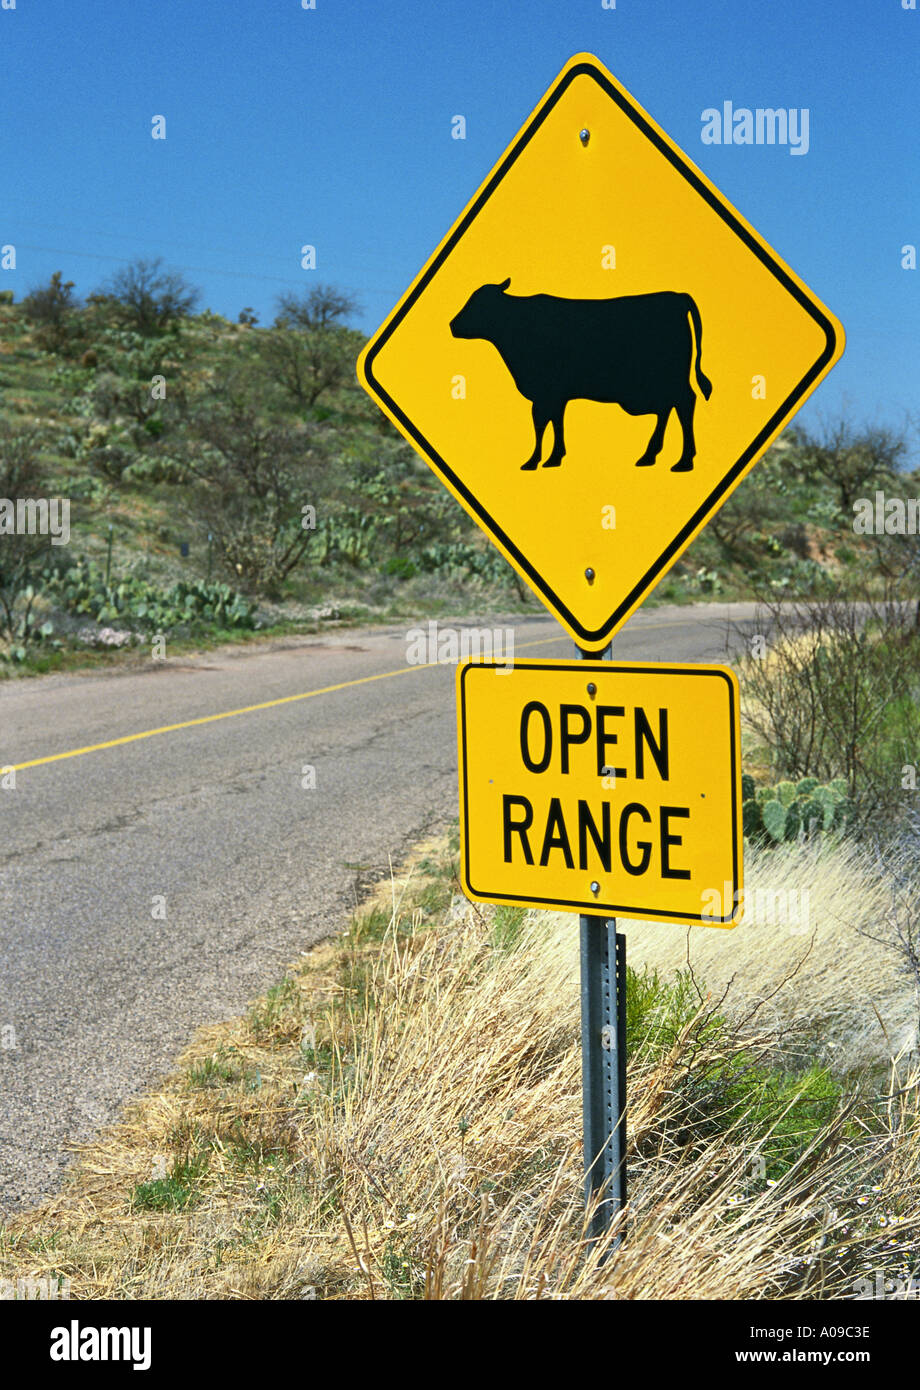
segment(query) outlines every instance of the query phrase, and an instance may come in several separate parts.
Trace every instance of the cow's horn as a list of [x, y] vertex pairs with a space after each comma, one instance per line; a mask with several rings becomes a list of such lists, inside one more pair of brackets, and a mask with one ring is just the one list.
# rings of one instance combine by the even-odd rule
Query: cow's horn
[[510, 281], [511, 277], [509, 276], [502, 284], [498, 286], [499, 290], [502, 291], [506, 290], [510, 285]]

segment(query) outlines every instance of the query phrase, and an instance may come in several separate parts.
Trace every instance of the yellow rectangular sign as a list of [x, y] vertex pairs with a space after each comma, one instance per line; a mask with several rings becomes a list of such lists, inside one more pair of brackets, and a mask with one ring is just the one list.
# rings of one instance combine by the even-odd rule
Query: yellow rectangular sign
[[739, 699], [737, 679], [731, 669], [714, 665], [525, 660], [513, 663], [465, 663], [457, 673], [462, 882], [471, 900], [727, 927], [736, 925], [742, 912], [742, 852]]

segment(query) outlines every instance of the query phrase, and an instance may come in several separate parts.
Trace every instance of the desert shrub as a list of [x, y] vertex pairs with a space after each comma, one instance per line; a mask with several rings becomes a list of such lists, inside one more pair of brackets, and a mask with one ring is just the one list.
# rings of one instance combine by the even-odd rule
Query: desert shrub
[[133, 483], [150, 484], [165, 483], [175, 485], [187, 483], [191, 475], [187, 464], [182, 458], [168, 452], [155, 452], [142, 455], [135, 461], [128, 464], [121, 475], [124, 481]]
[[334, 326], [303, 331], [285, 326], [277, 326], [264, 332], [259, 341], [259, 350], [264, 367], [277, 386], [281, 388], [294, 406], [309, 411], [317, 407], [325, 396], [351, 382], [354, 372], [354, 361], [361, 344], [359, 336], [346, 328]]
[[920, 816], [915, 812], [908, 814], [900, 837], [890, 843], [874, 845], [877, 871], [887, 890], [887, 902], [872, 927], [862, 926], [858, 928], [860, 935], [878, 943], [895, 956], [899, 972], [907, 977], [913, 990], [917, 1008], [920, 1015], [920, 869]]
[[[48, 535], [13, 532], [0, 535], [0, 637], [13, 644], [12, 653], [15, 659], [23, 659], [25, 646], [40, 630], [33, 619], [33, 608], [37, 594], [36, 575], [48, 563], [55, 552]], [[12, 501], [43, 496], [45, 489], [44, 469], [41, 460], [42, 434], [36, 427], [16, 426], [0, 420], [0, 497]]]
[[320, 425], [265, 418], [258, 402], [259, 383], [247, 377], [229, 377], [214, 384], [190, 410], [180, 454], [191, 479], [189, 511], [203, 533], [212, 535], [215, 560], [226, 576], [253, 593], [277, 596], [285, 579], [300, 565], [316, 532], [306, 523], [305, 506], [314, 506], [335, 491], [335, 467], [326, 433]]
[[337, 440], [343, 483], [335, 506], [326, 511], [319, 524], [322, 564], [341, 562], [356, 568], [376, 566], [405, 580], [432, 567], [426, 561], [426, 549], [452, 542], [457, 534], [457, 512], [448, 495], [395, 432], [381, 438], [356, 437]]
[[899, 777], [902, 765], [911, 762], [920, 741], [920, 712], [915, 698], [920, 690], [920, 630], [915, 626], [913, 605], [902, 600], [880, 601], [826, 584], [816, 598], [762, 602], [754, 626], [767, 637], [764, 655], [745, 659], [741, 673], [747, 721], [768, 750], [775, 778], [795, 781], [812, 776], [823, 784], [842, 777], [860, 825], [895, 821], [907, 806]]
[[164, 266], [162, 258], [138, 259], [115, 272], [96, 299], [109, 300], [119, 319], [143, 337], [151, 337], [162, 333], [192, 313], [200, 296], [200, 291], [190, 285], [183, 275]]
[[72, 281], [63, 282], [61, 271], [55, 271], [47, 285], [32, 288], [22, 300], [21, 308], [27, 318], [35, 327], [35, 339], [42, 348], [54, 352], [65, 349], [76, 335], [79, 304]]
[[495, 548], [489, 545], [475, 544], [464, 539], [430, 544], [418, 555], [417, 566], [421, 573], [438, 573], [444, 576], [466, 580], [475, 579], [484, 584], [509, 585], [513, 587], [519, 599], [524, 601], [528, 593], [526, 585], [513, 568]]
[[319, 284], [300, 294], [285, 292], [276, 301], [277, 314], [273, 328], [260, 334], [259, 349], [265, 371], [296, 407], [310, 411], [333, 392], [354, 382], [354, 362], [362, 344], [361, 336], [346, 326], [346, 321], [359, 307], [354, 297], [331, 286]]
[[682, 1113], [680, 1141], [688, 1156], [694, 1148], [743, 1124], [750, 1144], [764, 1157], [766, 1177], [779, 1177], [805, 1152], [815, 1135], [830, 1122], [842, 1098], [841, 1087], [824, 1067], [812, 1064], [796, 1071], [770, 1065], [756, 1048], [739, 1043], [736, 1025], [721, 1011], [703, 1006], [704, 991], [688, 970], [666, 978], [648, 967], [639, 972], [627, 967], [627, 1057], [634, 1065], [659, 1066], [676, 1053], [683, 1053], [688, 1063], [674, 1085]]
[[840, 519], [846, 524], [852, 524], [854, 501], [878, 487], [887, 487], [895, 481], [907, 451], [908, 443], [903, 433], [875, 424], [858, 425], [842, 417], [823, 423], [816, 433], [797, 426], [795, 434], [798, 458], [803, 472], [822, 480], [836, 501]]

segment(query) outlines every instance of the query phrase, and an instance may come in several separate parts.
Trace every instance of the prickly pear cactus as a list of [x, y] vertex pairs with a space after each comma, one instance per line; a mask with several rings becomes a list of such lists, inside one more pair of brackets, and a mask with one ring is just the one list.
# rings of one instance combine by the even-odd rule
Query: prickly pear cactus
[[765, 802], [761, 809], [764, 828], [773, 841], [778, 842], [784, 840], [787, 815], [787, 808], [777, 799], [772, 799]]
[[784, 838], [787, 842], [794, 841], [798, 838], [802, 826], [801, 803], [794, 800], [787, 808], [784, 834]]
[[743, 801], [742, 809], [743, 815], [743, 834], [749, 839], [754, 839], [762, 835], [763, 829], [762, 809], [759, 803], [752, 797]]
[[802, 827], [808, 837], [813, 837], [824, 832], [824, 809], [819, 799], [812, 796], [804, 796], [792, 805], [798, 807]]
[[833, 829], [835, 816], [838, 803], [838, 799], [828, 786], [818, 786], [813, 793], [813, 798], [821, 808], [822, 814], [822, 824], [821, 828], [825, 833]]

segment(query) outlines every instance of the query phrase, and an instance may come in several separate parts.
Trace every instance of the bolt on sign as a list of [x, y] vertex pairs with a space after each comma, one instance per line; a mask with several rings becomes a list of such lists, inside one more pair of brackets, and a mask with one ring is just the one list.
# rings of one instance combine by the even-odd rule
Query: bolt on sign
[[763, 453], [843, 352], [844, 334], [839, 322], [595, 57], [582, 53], [572, 58], [359, 358], [358, 376], [365, 388], [583, 649], [601, 651]]
[[742, 910], [740, 743], [738, 683], [732, 671], [721, 666], [525, 660], [504, 668], [497, 663], [465, 663], [457, 672], [462, 883], [467, 896], [474, 900], [727, 927], [736, 925]]

